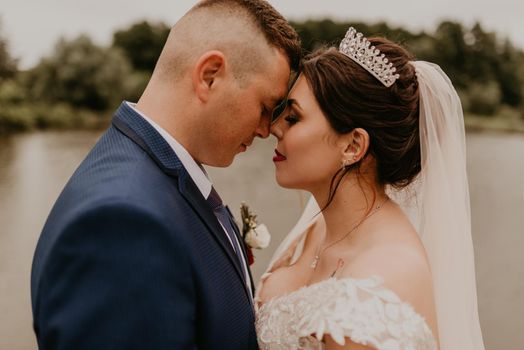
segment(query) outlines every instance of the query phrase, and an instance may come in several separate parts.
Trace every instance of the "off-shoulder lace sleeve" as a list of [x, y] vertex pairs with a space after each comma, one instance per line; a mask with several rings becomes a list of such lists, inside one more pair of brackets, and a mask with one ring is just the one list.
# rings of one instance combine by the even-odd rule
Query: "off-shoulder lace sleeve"
[[396, 294], [384, 287], [381, 279], [377, 277], [365, 279], [330, 279], [298, 290], [285, 296], [267, 302], [259, 311], [257, 319], [257, 327], [261, 349], [308, 349], [317, 348], [325, 334], [329, 334], [339, 345], [344, 345], [347, 337], [354, 342], [382, 350], [435, 350], [436, 346], [432, 333], [425, 321], [409, 304], [402, 302]]

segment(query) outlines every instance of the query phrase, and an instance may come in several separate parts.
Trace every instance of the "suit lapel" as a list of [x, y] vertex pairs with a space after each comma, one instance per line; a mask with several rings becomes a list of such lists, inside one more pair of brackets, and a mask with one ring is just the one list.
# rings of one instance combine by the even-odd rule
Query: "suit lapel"
[[184, 185], [185, 189], [180, 192], [190, 204], [214, 236], [219, 244], [226, 253], [229, 259], [234, 266], [239, 276], [242, 280], [244, 282], [243, 272], [235, 252], [234, 251], [232, 246], [217, 218], [209, 206], [207, 202], [203, 197], [193, 181], [189, 178]]
[[212, 210], [172, 149], [162, 136], [146, 121], [135, 111], [124, 102], [123, 102], [114, 117], [112, 123], [114, 127], [133, 141], [145, 151], [166, 174], [177, 179], [180, 192], [211, 233], [233, 266], [238, 276], [241, 280], [247, 294], [249, 295], [249, 291], [244, 281], [244, 274], [229, 240]]

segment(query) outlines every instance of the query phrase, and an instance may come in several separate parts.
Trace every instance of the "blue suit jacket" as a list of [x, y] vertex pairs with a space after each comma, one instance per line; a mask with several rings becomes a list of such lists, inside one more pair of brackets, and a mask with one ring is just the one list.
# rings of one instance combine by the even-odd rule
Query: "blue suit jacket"
[[31, 286], [34, 327], [40, 349], [257, 349], [253, 310], [239, 264], [225, 233], [207, 203], [171, 148], [155, 129], [124, 102], [116, 113], [112, 124], [70, 179], [51, 211], [36, 248], [31, 278]]

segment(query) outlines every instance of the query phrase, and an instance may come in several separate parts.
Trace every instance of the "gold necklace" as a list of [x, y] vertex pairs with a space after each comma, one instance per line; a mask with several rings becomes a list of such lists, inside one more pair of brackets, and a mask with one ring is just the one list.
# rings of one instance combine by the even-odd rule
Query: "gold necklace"
[[321, 255], [329, 248], [340, 242], [346, 238], [353, 232], [366, 220], [378, 211], [389, 199], [388, 197], [371, 212], [366, 216], [359, 222], [348, 232], [339, 239], [320, 250], [321, 246], [318, 247], [314, 258], [310, 265], [311, 269], [316, 269], [319, 260]]

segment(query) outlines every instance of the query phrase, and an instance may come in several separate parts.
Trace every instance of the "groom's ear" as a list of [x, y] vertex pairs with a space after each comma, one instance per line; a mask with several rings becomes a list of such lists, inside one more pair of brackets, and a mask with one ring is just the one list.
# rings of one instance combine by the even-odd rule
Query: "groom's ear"
[[345, 160], [351, 164], [359, 161], [364, 158], [368, 150], [370, 141], [368, 132], [361, 128], [355, 128], [354, 130], [347, 134], [341, 136], [343, 143], [343, 161]]
[[210, 95], [215, 88], [217, 81], [223, 77], [225, 73], [226, 58], [222, 52], [215, 50], [204, 53], [200, 58], [199, 58], [194, 66], [192, 74], [192, 82], [195, 93], [202, 102], [208, 102]]

